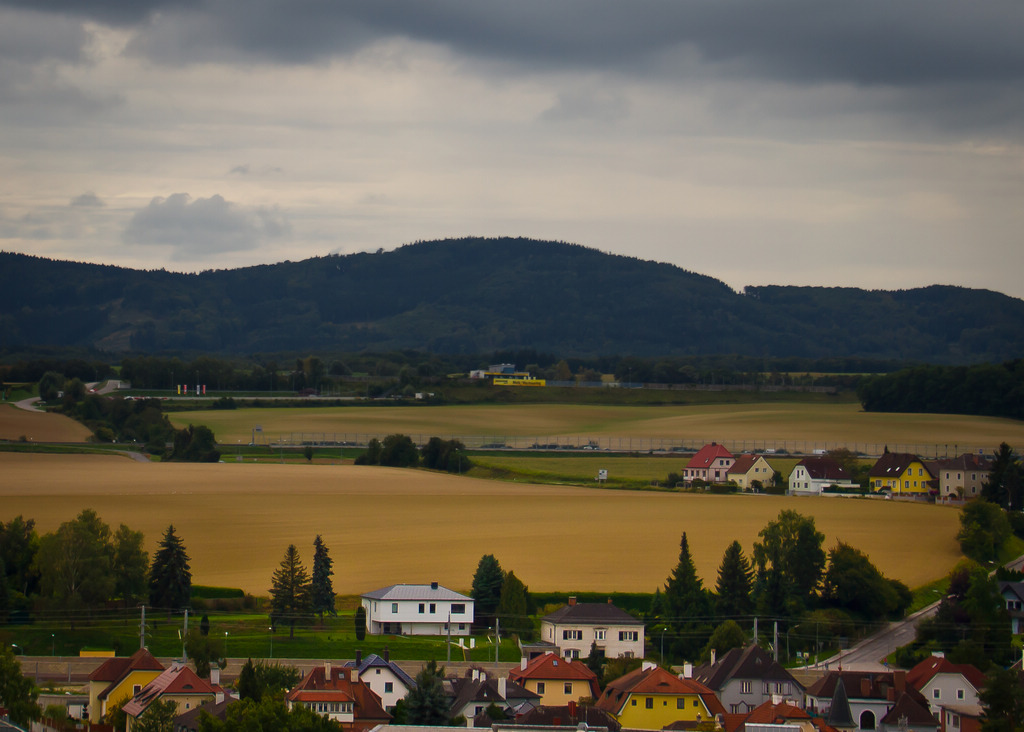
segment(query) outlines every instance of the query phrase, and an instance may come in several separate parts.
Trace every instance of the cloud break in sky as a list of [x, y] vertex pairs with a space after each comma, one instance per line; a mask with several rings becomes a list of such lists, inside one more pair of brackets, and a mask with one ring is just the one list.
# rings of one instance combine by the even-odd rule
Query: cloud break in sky
[[967, 5], [949, 0], [834, 4], [805, 0], [651, 0], [621, 1], [338, 0], [0, 0], [0, 248], [57, 258], [189, 271], [389, 248], [416, 240], [469, 235], [550, 238], [674, 264], [721, 279], [734, 288], [767, 283], [897, 289], [940, 283], [986, 288], [1024, 297], [1024, 43], [1024, 6], [1016, 0]]

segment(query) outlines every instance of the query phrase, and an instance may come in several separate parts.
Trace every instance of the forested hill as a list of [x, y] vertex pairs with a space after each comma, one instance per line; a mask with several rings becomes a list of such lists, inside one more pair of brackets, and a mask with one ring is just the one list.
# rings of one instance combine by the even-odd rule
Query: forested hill
[[615, 354], [645, 356], [731, 353], [758, 356], [848, 356], [950, 363], [1008, 360], [1024, 354], [1024, 301], [989, 291], [946, 286], [891, 292], [846, 288], [750, 287], [741, 295], [717, 280], [670, 265], [604, 253], [577, 245], [521, 239], [460, 239], [409, 244], [391, 252], [331, 256], [239, 269], [187, 274], [55, 261], [14, 253], [0, 253], [0, 349], [11, 350], [33, 346], [89, 346], [112, 352], [203, 352], [227, 354], [414, 349], [440, 353], [483, 353], [528, 347], [562, 356]]

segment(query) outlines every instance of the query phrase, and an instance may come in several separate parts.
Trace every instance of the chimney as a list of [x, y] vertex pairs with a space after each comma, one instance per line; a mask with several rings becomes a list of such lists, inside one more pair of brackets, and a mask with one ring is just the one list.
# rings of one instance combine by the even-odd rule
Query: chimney
[[507, 678], [503, 677], [499, 677], [497, 680], [498, 695], [504, 700], [507, 698]]
[[431, 590], [437, 590], [439, 585], [437, 581], [432, 581], [431, 584]]
[[906, 689], [906, 671], [902, 670], [894, 671], [894, 675], [893, 679], [895, 688], [898, 693], [903, 693]]
[[353, 684], [359, 681], [359, 672], [357, 668], [352, 668], [351, 670], [350, 679]]
[[571, 606], [575, 606], [576, 604], [576, 597], [571, 595], [568, 599], [568, 605]]
[[385, 646], [383, 650], [383, 658], [385, 662], [390, 662], [390, 652], [388, 646]]
[[860, 685], [861, 693], [861, 698], [870, 698], [871, 680], [867, 677], [862, 677]]
[[328, 660], [324, 660], [324, 672], [325, 680], [328, 684], [331, 680], [332, 674], [332, 663]]
[[218, 664], [212, 663], [210, 670], [210, 676], [209, 680], [211, 685], [216, 686], [220, 685], [220, 668]]
[[520, 671], [525, 671], [528, 663], [528, 659], [525, 655], [521, 657]]
[[362, 654], [361, 649], [357, 649], [355, 655], [355, 666], [358, 667], [361, 665], [362, 658]]
[[693, 668], [692, 663], [686, 662], [688, 663], [684, 663], [683, 678], [686, 679], [692, 679], [693, 673]]
[[713, 665], [716, 663], [716, 649], [712, 648], [710, 654], [710, 664]]

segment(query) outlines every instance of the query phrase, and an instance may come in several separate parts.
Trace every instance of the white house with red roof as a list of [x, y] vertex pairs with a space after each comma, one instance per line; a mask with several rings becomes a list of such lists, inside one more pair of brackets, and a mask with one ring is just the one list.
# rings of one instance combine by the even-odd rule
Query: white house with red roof
[[767, 487], [772, 483], [775, 472], [764, 457], [760, 455], [742, 454], [736, 458], [734, 463], [727, 472], [727, 482], [735, 482], [738, 488], [743, 491], [751, 491], [754, 481], [758, 481], [762, 487]]
[[907, 683], [920, 691], [927, 701], [932, 714], [938, 716], [943, 705], [979, 705], [979, 692], [985, 681], [984, 674], [972, 664], [955, 664], [942, 655], [932, 655], [919, 663], [907, 672]]
[[703, 446], [688, 462], [684, 468], [683, 477], [685, 483], [691, 483], [698, 479], [708, 483], [725, 483], [728, 479], [728, 472], [735, 462], [735, 458], [726, 448], [713, 442], [709, 445]]

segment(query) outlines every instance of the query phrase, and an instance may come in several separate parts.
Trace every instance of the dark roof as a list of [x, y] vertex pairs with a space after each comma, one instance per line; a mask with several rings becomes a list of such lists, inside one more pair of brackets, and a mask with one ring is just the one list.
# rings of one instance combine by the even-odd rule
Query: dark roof
[[758, 455], [744, 454], [737, 456], [734, 463], [727, 472], [729, 474], [746, 474], [762, 456]]
[[174, 718], [173, 725], [174, 732], [198, 732], [200, 719], [204, 712], [220, 720], [226, 719], [227, 707], [239, 700], [232, 697], [227, 697], [222, 701], [212, 701], [185, 712]]
[[458, 710], [470, 703], [494, 704], [515, 706], [523, 702], [537, 702], [541, 697], [537, 694], [528, 690], [517, 683], [509, 680], [505, 684], [505, 696], [499, 694], [499, 680], [491, 678], [477, 679], [463, 677], [450, 680], [454, 696], [450, 709]]
[[888, 725], [900, 725], [904, 716], [908, 725], [938, 727], [939, 723], [930, 712], [926, 704], [922, 704], [916, 700], [908, 693], [903, 693], [898, 696], [894, 705], [880, 721]]
[[728, 651], [713, 664], [706, 664], [694, 670], [693, 678], [715, 691], [721, 691], [731, 679], [754, 679], [764, 681], [789, 681], [802, 691], [803, 688], [788, 671], [763, 649], [754, 643], [744, 648], [735, 648]]
[[[357, 668], [359, 676], [362, 677], [366, 671], [375, 668], [387, 668], [399, 678], [407, 688], [411, 690], [417, 686], [415, 680], [411, 677], [395, 663], [385, 659], [376, 654], [372, 654], [362, 659]], [[344, 668], [352, 668], [356, 667], [356, 661], [349, 661], [344, 664]]]
[[982, 456], [970, 453], [965, 453], [957, 457], [930, 461], [930, 463], [941, 469], [968, 471], [978, 471], [987, 472], [991, 470], [992, 462]]
[[885, 452], [869, 471], [869, 477], [890, 478], [898, 477], [904, 473], [912, 462], [922, 462], [916, 455], [905, 453], [901, 453]]
[[817, 456], [802, 459], [798, 464], [806, 469], [810, 477], [815, 480], [824, 480], [847, 481], [851, 480], [849, 473], [835, 460], [826, 456]]
[[854, 721], [848, 698], [842, 678], [840, 677], [837, 681], [831, 701], [831, 705], [827, 719], [828, 724], [835, 726], [846, 727], [854, 726]]
[[924, 697], [906, 681], [906, 671], [874, 672], [852, 671], [831, 671], [819, 679], [806, 690], [807, 696], [819, 698], [832, 698], [835, 694], [838, 686], [841, 682], [844, 687], [844, 694], [851, 699], [893, 700], [897, 695], [907, 692], [920, 702], [925, 702]]
[[610, 603], [571, 603], [545, 616], [542, 620], [553, 623], [591, 624], [600, 625], [612, 624], [619, 625], [643, 625], [643, 621], [636, 618]]
[[610, 713], [590, 705], [553, 706], [541, 706], [529, 711], [517, 718], [516, 723], [524, 725], [537, 726], [557, 726], [576, 727], [582, 723], [592, 728], [597, 727], [607, 728], [611, 732], [617, 732], [621, 729], [621, 725]]
[[1018, 599], [1024, 601], [1024, 582], [1008, 581], [999, 581], [998, 585], [1000, 593], [1004, 595], [1008, 592], [1010, 592], [1017, 596]]

